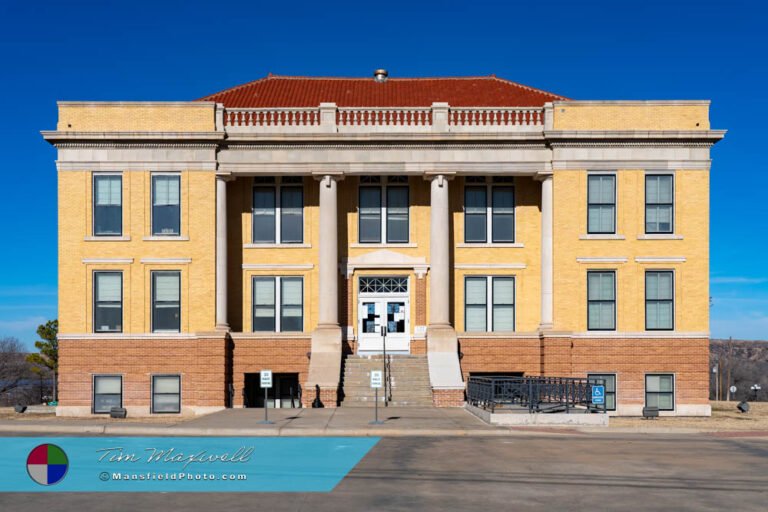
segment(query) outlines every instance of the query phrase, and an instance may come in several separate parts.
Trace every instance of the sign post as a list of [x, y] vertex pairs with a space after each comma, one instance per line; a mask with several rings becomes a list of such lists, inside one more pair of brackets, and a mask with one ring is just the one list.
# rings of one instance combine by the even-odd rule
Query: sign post
[[268, 420], [268, 390], [273, 387], [272, 376], [272, 370], [262, 370], [260, 373], [260, 384], [264, 391], [264, 420], [257, 423], [262, 424], [272, 424], [274, 423]]
[[373, 421], [368, 423], [376, 426], [384, 423], [378, 419], [378, 391], [383, 385], [382, 371], [376, 370], [372, 370], [370, 376], [370, 387], [375, 390], [375, 417]]

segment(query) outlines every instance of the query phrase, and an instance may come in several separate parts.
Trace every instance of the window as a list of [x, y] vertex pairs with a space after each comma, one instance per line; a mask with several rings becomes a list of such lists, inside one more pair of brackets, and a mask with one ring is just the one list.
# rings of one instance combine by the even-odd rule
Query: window
[[388, 243], [409, 243], [409, 189], [407, 176], [388, 176], [386, 185], [381, 185], [381, 177], [375, 176], [362, 176], [359, 191], [359, 203], [358, 238], [360, 243], [382, 243], [382, 239]]
[[647, 407], [657, 407], [661, 411], [669, 411], [674, 410], [675, 399], [674, 398], [674, 374], [647, 374], [645, 384], [645, 401]]
[[483, 332], [492, 331], [497, 332], [514, 331], [515, 315], [514, 305], [515, 297], [514, 277], [497, 277], [474, 276], [465, 278], [465, 332]]
[[587, 277], [588, 297], [588, 330], [615, 330], [615, 315], [616, 309], [615, 286], [615, 271], [588, 271]]
[[95, 375], [93, 378], [93, 413], [109, 413], [113, 407], [122, 407], [122, 377], [118, 375]]
[[283, 177], [278, 180], [272, 177], [254, 179], [252, 215], [252, 233], [253, 243], [282, 243], [286, 244], [303, 243], [303, 179], [299, 177]]
[[180, 272], [176, 271], [152, 271], [152, 328], [153, 332], [180, 332]]
[[600, 382], [596, 379], [602, 379], [603, 383], [605, 386], [605, 409], [611, 411], [616, 411], [616, 374], [588, 374], [588, 379], [591, 383], [600, 384]]
[[616, 179], [615, 175], [588, 175], [588, 233], [593, 234], [615, 234], [616, 195]]
[[672, 175], [646, 175], [645, 180], [645, 230], [647, 234], [664, 233], [673, 233], [673, 218], [674, 184]]
[[122, 176], [118, 175], [103, 175], [95, 174], [93, 180], [93, 232], [95, 236], [122, 236]]
[[[486, 178], [482, 177], [467, 177], [465, 183], [465, 206], [464, 210], [465, 230], [465, 243], [485, 243], [489, 241], [496, 243], [511, 243], [515, 242], [514, 195], [514, 186], [502, 183], [511, 183], [512, 177], [494, 177], [492, 185], [485, 185]], [[491, 198], [490, 205], [487, 199]], [[490, 216], [491, 222], [487, 222]]]
[[156, 236], [180, 236], [180, 175], [152, 175], [152, 234]]
[[672, 271], [646, 271], [645, 277], [646, 297], [646, 330], [674, 330], [674, 277]]
[[303, 277], [263, 277], [259, 276], [252, 279], [253, 295], [253, 323], [252, 327], [254, 332], [303, 332]]
[[152, 377], [152, 394], [151, 413], [180, 413], [180, 406], [181, 398], [180, 394], [181, 380], [179, 375], [156, 375]]
[[94, 272], [94, 320], [93, 320], [94, 332], [122, 332], [122, 272]]

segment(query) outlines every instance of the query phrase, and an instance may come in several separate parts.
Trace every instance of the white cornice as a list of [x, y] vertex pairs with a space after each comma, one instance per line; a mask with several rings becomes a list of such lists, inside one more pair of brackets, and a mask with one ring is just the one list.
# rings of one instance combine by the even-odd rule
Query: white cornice
[[312, 264], [250, 264], [246, 263], [242, 265], [242, 269], [245, 270], [311, 270], [315, 266]]
[[139, 261], [143, 264], [170, 264], [179, 265], [190, 264], [193, 260], [190, 258], [143, 258]]
[[618, 263], [627, 263], [628, 259], [627, 257], [577, 257], [576, 260], [578, 263], [587, 264]]
[[708, 106], [712, 102], [709, 100], [557, 100], [552, 102], [553, 106], [559, 106], [563, 107], [574, 106], [697, 106]]
[[686, 262], [686, 258], [682, 256], [672, 256], [668, 257], [635, 257], [635, 262], [640, 263], [682, 263]]
[[134, 260], [133, 258], [85, 258], [81, 260], [83, 264], [132, 264]]
[[455, 264], [454, 269], [465, 270], [481, 269], [502, 270], [518, 270], [527, 268], [527, 265], [523, 263], [479, 263], [475, 264]]

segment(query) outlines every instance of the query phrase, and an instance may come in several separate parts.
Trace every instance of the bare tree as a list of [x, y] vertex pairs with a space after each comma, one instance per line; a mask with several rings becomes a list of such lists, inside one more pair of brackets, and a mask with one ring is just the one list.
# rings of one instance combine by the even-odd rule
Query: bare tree
[[0, 338], [0, 394], [10, 391], [18, 387], [29, 374], [29, 366], [26, 361], [24, 347], [18, 339], [13, 337]]

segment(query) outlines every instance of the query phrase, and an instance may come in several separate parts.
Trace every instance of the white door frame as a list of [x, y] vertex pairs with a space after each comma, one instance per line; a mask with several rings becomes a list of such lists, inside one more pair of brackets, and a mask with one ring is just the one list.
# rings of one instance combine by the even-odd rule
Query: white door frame
[[[402, 304], [404, 319], [404, 333], [388, 332], [386, 343], [387, 353], [398, 354], [410, 354], [410, 286], [407, 291], [394, 293], [390, 292], [382, 293], [364, 293], [358, 292], [358, 319], [357, 324], [358, 336], [357, 353], [363, 355], [381, 354], [383, 350], [383, 340], [380, 334], [380, 327], [387, 323], [387, 307], [389, 303], [397, 302]], [[375, 320], [374, 333], [364, 333], [363, 322], [367, 320], [368, 312], [368, 304], [375, 304], [375, 314], [379, 316]], [[410, 278], [406, 276], [379, 276], [383, 277], [407, 277], [410, 285]], [[378, 276], [359, 276], [363, 277], [380, 277]]]

